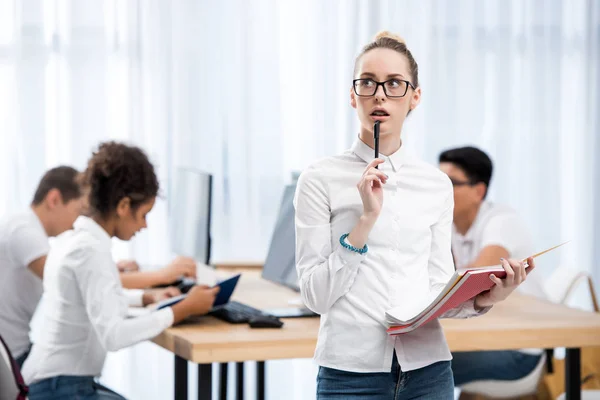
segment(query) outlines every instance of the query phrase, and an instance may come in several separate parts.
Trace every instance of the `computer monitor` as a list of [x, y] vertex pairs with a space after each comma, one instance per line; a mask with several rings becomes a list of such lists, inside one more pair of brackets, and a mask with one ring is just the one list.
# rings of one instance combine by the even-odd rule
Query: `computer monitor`
[[278, 215], [263, 269], [262, 277], [268, 280], [288, 287], [299, 292], [298, 280], [295, 263], [295, 215], [293, 201], [296, 185], [295, 183], [285, 187], [281, 201]]
[[178, 168], [175, 173], [169, 204], [170, 221], [169, 226], [172, 252], [178, 255], [190, 257], [208, 265], [210, 261], [211, 251], [211, 211], [212, 189], [212, 174], [188, 168]]

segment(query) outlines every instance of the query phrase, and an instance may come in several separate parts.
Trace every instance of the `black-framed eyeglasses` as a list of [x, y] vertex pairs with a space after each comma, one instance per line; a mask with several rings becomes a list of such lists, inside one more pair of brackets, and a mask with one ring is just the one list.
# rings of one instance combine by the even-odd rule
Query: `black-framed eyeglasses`
[[451, 179], [450, 180], [451, 182], [453, 187], [466, 186], [471, 186], [475, 185], [475, 183], [471, 181], [459, 181]]
[[415, 91], [415, 87], [410, 81], [394, 78], [383, 82], [379, 82], [369, 78], [362, 78], [360, 79], [353, 79], [353, 85], [354, 91], [357, 96], [368, 97], [375, 95], [380, 85], [382, 86], [386, 96], [390, 98], [396, 98], [403, 97], [406, 95], [409, 86]]

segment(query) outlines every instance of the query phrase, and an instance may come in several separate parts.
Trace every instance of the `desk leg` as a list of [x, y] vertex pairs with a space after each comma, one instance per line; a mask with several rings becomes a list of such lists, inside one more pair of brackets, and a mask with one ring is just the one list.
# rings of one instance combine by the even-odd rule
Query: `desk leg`
[[188, 389], [187, 368], [188, 364], [187, 360], [175, 354], [174, 379], [174, 400], [188, 400]]
[[244, 362], [237, 362], [236, 365], [236, 400], [243, 400], [244, 398]]
[[580, 353], [580, 348], [566, 348], [565, 367], [565, 390], [566, 400], [581, 400], [581, 376]]
[[265, 400], [265, 362], [263, 361], [258, 361], [257, 364], [257, 400]]
[[554, 350], [553, 348], [551, 349], [545, 349], [546, 355], [546, 372], [551, 375], [554, 371], [553, 359], [554, 357]]
[[220, 381], [219, 398], [221, 400], [227, 400], [228, 377], [228, 363], [221, 363], [220, 366], [220, 372], [219, 377]]
[[212, 363], [206, 364], [198, 364], [198, 400], [212, 400]]

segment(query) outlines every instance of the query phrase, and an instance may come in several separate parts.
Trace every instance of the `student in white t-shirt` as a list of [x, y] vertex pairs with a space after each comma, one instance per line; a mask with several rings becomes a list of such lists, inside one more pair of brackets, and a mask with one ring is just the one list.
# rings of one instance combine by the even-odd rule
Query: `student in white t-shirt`
[[[524, 259], [534, 253], [532, 240], [526, 225], [517, 213], [511, 207], [490, 202], [486, 198], [493, 170], [492, 162], [488, 155], [475, 147], [462, 147], [443, 151], [439, 157], [439, 168], [448, 175], [454, 187], [454, 205], [452, 235], [452, 250], [456, 267], [499, 265], [502, 258]], [[524, 349], [523, 350], [460, 352], [453, 353], [452, 367], [456, 386], [477, 380], [516, 380], [528, 375], [539, 362], [542, 349]], [[545, 297], [540, 273], [533, 273], [517, 288], [519, 292], [542, 298]]]
[[20, 213], [6, 216], [0, 221], [0, 295], [0, 334], [7, 344], [12, 354], [21, 366], [30, 349], [29, 333], [29, 325], [42, 293], [42, 280], [46, 256], [49, 250], [48, 238], [58, 235], [71, 228], [75, 220], [80, 214], [82, 203], [82, 192], [77, 181], [78, 171], [68, 166], [60, 166], [47, 171], [40, 181], [35, 193], [32, 203], [28, 209]]
[[83, 179], [89, 190], [89, 216], [81, 216], [74, 222], [74, 229], [61, 235], [53, 245], [46, 262], [44, 281], [44, 307], [40, 316], [39, 332], [35, 334], [36, 340], [23, 367], [23, 377], [29, 385], [29, 399], [64, 400], [84, 398], [103, 399], [123, 399], [119, 395], [100, 385], [95, 380], [102, 371], [107, 352], [121, 349], [156, 336], [168, 327], [192, 315], [208, 313], [219, 289], [196, 286], [189, 291], [186, 298], [173, 305], [137, 318], [127, 319], [127, 307], [146, 305], [154, 301], [142, 291], [123, 290], [117, 267], [112, 258], [111, 249], [113, 237], [127, 241], [147, 226], [146, 217], [153, 207], [160, 188], [154, 168], [143, 151], [139, 148], [113, 142], [102, 143], [89, 161]]

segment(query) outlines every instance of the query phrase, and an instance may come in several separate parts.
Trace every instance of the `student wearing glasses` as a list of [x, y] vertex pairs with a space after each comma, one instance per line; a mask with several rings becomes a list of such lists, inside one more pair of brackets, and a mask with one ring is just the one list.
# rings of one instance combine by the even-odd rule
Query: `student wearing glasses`
[[[496, 265], [500, 258], [510, 258], [521, 259], [534, 253], [532, 239], [527, 226], [518, 214], [511, 207], [486, 200], [494, 166], [489, 156], [478, 148], [468, 146], [446, 150], [439, 155], [439, 167], [450, 179], [454, 188], [454, 205], [452, 232], [452, 247], [455, 263], [457, 268]], [[477, 380], [515, 380], [527, 376], [538, 365], [543, 349], [522, 349], [520, 350], [461, 352], [453, 354], [452, 367], [456, 386]], [[545, 299], [545, 294], [540, 274], [534, 274], [519, 287], [519, 292]]]
[[[363, 48], [356, 61], [350, 95], [351, 106], [356, 109], [360, 123], [360, 131], [352, 147], [342, 154], [317, 161], [303, 172], [299, 179], [294, 203], [296, 210], [296, 260], [302, 299], [308, 307], [321, 315], [315, 358], [320, 367], [317, 379], [317, 399], [322, 400], [353, 399], [388, 400], [397, 399], [453, 399], [453, 378], [451, 368], [451, 355], [440, 324], [435, 320], [412, 332], [393, 337], [386, 333], [385, 312], [390, 309], [422, 299], [440, 291], [452, 275], [454, 268], [451, 252], [451, 230], [453, 210], [453, 194], [450, 179], [434, 166], [427, 164], [404, 148], [401, 133], [405, 118], [418, 106], [421, 96], [417, 64], [403, 40], [384, 31]], [[491, 290], [448, 312], [445, 317], [464, 318], [483, 314], [494, 304], [506, 298], [527, 276], [523, 263], [512, 260], [502, 262], [509, 275], [506, 279], [490, 278], [495, 284]], [[374, 159], [373, 128], [375, 121], [380, 121], [380, 158]], [[534, 260], [529, 260], [531, 271]]]
[[146, 217], [153, 207], [160, 187], [153, 166], [141, 149], [114, 142], [102, 143], [88, 162], [84, 180], [89, 190], [89, 216], [80, 216], [75, 222], [73, 230], [63, 234], [53, 246], [47, 257], [43, 281], [45, 302], [39, 326], [40, 331], [23, 368], [23, 376], [30, 387], [29, 400], [122, 399], [119, 395], [97, 383], [94, 379], [101, 374], [107, 351], [115, 351], [154, 337], [170, 326], [192, 315], [208, 313], [219, 290], [197, 286], [192, 288], [185, 299], [176, 304], [137, 318], [127, 319], [127, 308], [131, 305], [145, 305], [152, 301], [143, 291], [124, 291], [111, 252], [111, 238], [129, 240], [138, 232], [146, 227]]

